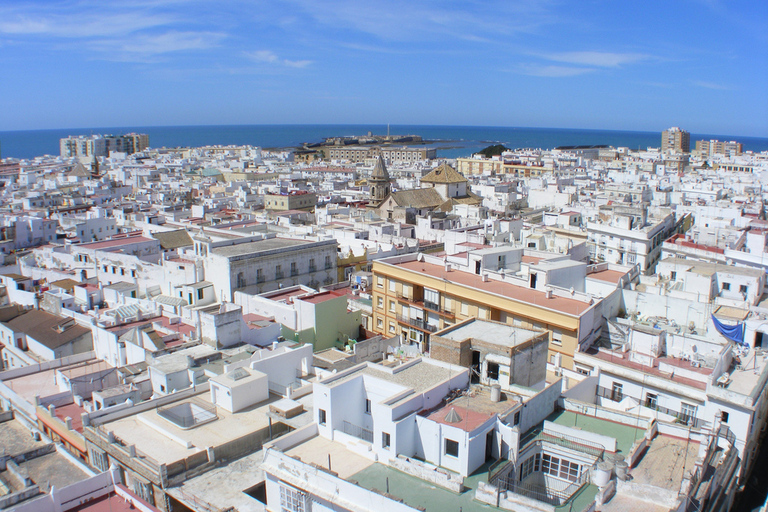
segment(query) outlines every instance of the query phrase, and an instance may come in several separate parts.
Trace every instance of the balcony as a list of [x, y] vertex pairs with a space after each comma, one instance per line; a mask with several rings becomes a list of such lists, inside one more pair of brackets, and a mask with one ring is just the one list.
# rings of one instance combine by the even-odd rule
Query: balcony
[[430, 325], [425, 321], [421, 319], [412, 319], [399, 314], [395, 316], [399, 322], [429, 333], [437, 331], [438, 329], [436, 326]]
[[290, 273], [291, 277], [295, 277], [299, 275], [299, 273], [298, 269], [291, 269]]
[[309, 272], [312, 273], [317, 271], [317, 267], [313, 264], [310, 264], [309, 267]]
[[257, 275], [257, 276], [256, 280], [257, 284], [262, 284], [266, 282], [266, 279], [264, 275]]
[[277, 271], [275, 274], [275, 279], [277, 280], [282, 279], [286, 276], [284, 276], [284, 272], [280, 271]]

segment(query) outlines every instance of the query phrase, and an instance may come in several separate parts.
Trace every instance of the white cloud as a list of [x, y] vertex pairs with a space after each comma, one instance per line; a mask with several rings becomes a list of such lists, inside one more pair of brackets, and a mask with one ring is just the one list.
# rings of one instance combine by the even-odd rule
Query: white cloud
[[622, 65], [652, 59], [650, 55], [638, 53], [623, 53], [588, 51], [583, 51], [581, 52], [567, 52], [547, 54], [541, 55], [542, 58], [553, 61], [579, 65], [602, 67], [618, 67]]
[[257, 50], [259, 51], [245, 52], [244, 53], [246, 57], [256, 62], [264, 63], [293, 68], [305, 68], [314, 62], [310, 60], [295, 60], [283, 59], [273, 52], [269, 50]]
[[117, 39], [103, 39], [92, 42], [91, 48], [105, 52], [116, 52], [123, 55], [150, 56], [173, 52], [206, 49], [217, 45], [220, 40], [226, 36], [224, 34], [208, 32], [182, 32], [170, 31], [162, 34], [140, 34], [125, 38]]
[[581, 75], [595, 71], [595, 68], [577, 67], [567, 66], [547, 65], [543, 66], [539, 65], [525, 65], [520, 68], [521, 73], [532, 76], [547, 77], [569, 77]]
[[271, 51], [267, 50], [261, 50], [257, 51], [251, 52], [246, 52], [245, 55], [255, 61], [260, 62], [274, 63], [280, 60], [279, 59], [276, 54]]
[[693, 84], [698, 87], [714, 90], [732, 90], [732, 87], [725, 85], [711, 82], [701, 81], [694, 81]]

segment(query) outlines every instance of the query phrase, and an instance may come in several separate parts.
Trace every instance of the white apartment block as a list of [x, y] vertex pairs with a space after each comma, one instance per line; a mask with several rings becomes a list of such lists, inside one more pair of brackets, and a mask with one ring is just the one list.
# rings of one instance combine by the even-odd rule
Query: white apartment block
[[617, 208], [609, 217], [599, 221], [587, 221], [587, 229], [588, 237], [587, 244], [591, 258], [596, 261], [605, 261], [611, 263], [625, 265], [639, 265], [643, 271], [652, 270], [660, 257], [662, 244], [671, 233], [675, 226], [674, 214], [670, 213], [661, 218], [647, 220], [645, 210], [631, 209], [622, 210]]

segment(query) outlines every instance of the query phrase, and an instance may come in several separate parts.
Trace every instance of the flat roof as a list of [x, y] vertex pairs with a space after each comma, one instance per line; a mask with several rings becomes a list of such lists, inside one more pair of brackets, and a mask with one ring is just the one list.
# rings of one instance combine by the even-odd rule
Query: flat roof
[[[127, 445], [135, 444], [138, 450], [160, 464], [164, 463], [169, 464], [204, 450], [209, 446], [219, 446], [269, 426], [269, 405], [282, 397], [271, 395], [268, 399], [237, 413], [231, 413], [220, 407], [215, 408], [218, 419], [187, 430], [183, 430], [159, 415], [156, 408], [103, 424], [105, 429], [112, 431]], [[210, 400], [210, 392], [206, 391], [174, 403], [174, 405], [185, 403], [196, 402], [210, 408], [214, 407]], [[291, 419], [294, 423], [308, 423], [311, 419], [311, 395], [309, 404], [301, 400], [305, 407], [305, 412]], [[189, 448], [179, 443], [174, 438], [191, 443]]]
[[589, 279], [596, 279], [602, 281], [609, 282], [614, 284], [618, 284], [621, 279], [626, 275], [626, 272], [619, 271], [606, 269], [588, 274], [586, 277]]
[[224, 257], [234, 257], [241, 256], [263, 252], [279, 250], [318, 243], [314, 241], [299, 240], [282, 238], [270, 238], [261, 240], [219, 247], [212, 247], [210, 251], [214, 254]]
[[130, 245], [138, 243], [154, 242], [160, 247], [160, 242], [153, 238], [149, 238], [142, 236], [132, 236], [130, 237], [120, 238], [97, 242], [79, 244], [74, 247], [76, 247], [94, 250], [100, 250], [116, 248], [126, 245]]
[[300, 297], [300, 300], [314, 304], [318, 304], [326, 301], [335, 299], [346, 295], [345, 293], [341, 293], [334, 291], [325, 291], [303, 297]]
[[589, 304], [575, 299], [561, 297], [554, 295], [547, 299], [545, 292], [500, 281], [493, 280], [483, 281], [481, 276], [457, 270], [445, 271], [445, 266], [414, 260], [400, 263], [387, 263], [396, 267], [405, 269], [415, 273], [425, 275], [490, 293], [497, 294], [521, 302], [557, 311], [574, 316], [579, 316], [593, 306]]
[[360, 487], [384, 493], [389, 487], [389, 495], [401, 500], [408, 506], [422, 509], [428, 512], [439, 512], [461, 510], [465, 512], [486, 512], [500, 509], [480, 502], [474, 499], [476, 489], [479, 481], [487, 481], [487, 463], [472, 475], [464, 479], [465, 491], [460, 494], [438, 487], [427, 481], [406, 474], [378, 462], [372, 464], [351, 476], [348, 480], [354, 480]]
[[[406, 367], [394, 367], [392, 374], [384, 367], [377, 365], [365, 366], [354, 372], [330, 383], [331, 386], [350, 380], [362, 374], [389, 382], [420, 393], [466, 369], [462, 367], [449, 365], [443, 366], [432, 364], [423, 359]], [[393, 395], [402, 390], [391, 389]]]
[[560, 410], [551, 414], [545, 419], [558, 425], [570, 427], [602, 435], [616, 439], [617, 452], [623, 454], [628, 454], [634, 443], [645, 435], [645, 429], [602, 419], [570, 411]]
[[290, 457], [299, 459], [307, 464], [315, 464], [327, 470], [330, 459], [331, 470], [337, 473], [340, 478], [346, 479], [372, 465], [374, 461], [350, 451], [341, 443], [320, 436], [316, 436], [284, 452]]
[[433, 335], [459, 342], [469, 338], [475, 339], [505, 347], [514, 347], [526, 343], [532, 340], [543, 333], [535, 331], [501, 323], [477, 319], [473, 319], [469, 322], [460, 324], [456, 326], [452, 326], [437, 332]]
[[679, 489], [686, 472], [694, 470], [699, 448], [699, 443], [677, 438], [659, 435], [653, 439], [631, 472], [633, 482], [643, 485], [647, 485], [667, 489]]

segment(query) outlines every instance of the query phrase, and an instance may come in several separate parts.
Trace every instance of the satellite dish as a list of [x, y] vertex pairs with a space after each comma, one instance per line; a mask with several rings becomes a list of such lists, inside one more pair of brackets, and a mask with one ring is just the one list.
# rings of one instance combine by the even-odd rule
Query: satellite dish
[[697, 353], [697, 349], [698, 350], [696, 345], [693, 345], [692, 348], [693, 353]]

